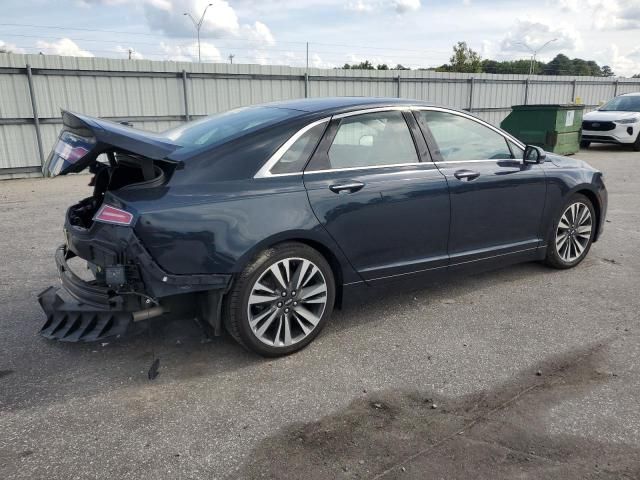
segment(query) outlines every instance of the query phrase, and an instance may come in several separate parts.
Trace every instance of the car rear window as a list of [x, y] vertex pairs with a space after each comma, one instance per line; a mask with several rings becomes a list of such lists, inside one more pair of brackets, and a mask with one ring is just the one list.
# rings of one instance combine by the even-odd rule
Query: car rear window
[[234, 139], [259, 129], [279, 122], [286, 119], [298, 116], [305, 112], [288, 109], [268, 107], [246, 107], [233, 110], [187, 123], [173, 129], [165, 131], [163, 135], [185, 148], [198, 149], [202, 147], [211, 147]]

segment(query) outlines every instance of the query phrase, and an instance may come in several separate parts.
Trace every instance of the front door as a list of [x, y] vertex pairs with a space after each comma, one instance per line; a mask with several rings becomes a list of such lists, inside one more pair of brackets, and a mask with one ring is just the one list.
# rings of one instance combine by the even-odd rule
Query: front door
[[446, 267], [449, 224], [449, 197], [446, 179], [429, 159], [425, 143], [414, 119], [409, 113], [395, 110], [345, 115], [333, 119], [322, 141], [304, 173], [304, 181], [312, 208], [320, 222], [339, 245], [354, 267], [364, 279], [372, 283], [416, 272], [436, 272]]
[[446, 177], [449, 185], [451, 200], [451, 225], [448, 251], [451, 265], [492, 257], [529, 252], [533, 254], [541, 241], [541, 221], [546, 193], [546, 180], [544, 170], [540, 165], [525, 164], [522, 160], [522, 149], [496, 129], [463, 113], [434, 109], [416, 111], [415, 116], [429, 141], [434, 159], [439, 169]]

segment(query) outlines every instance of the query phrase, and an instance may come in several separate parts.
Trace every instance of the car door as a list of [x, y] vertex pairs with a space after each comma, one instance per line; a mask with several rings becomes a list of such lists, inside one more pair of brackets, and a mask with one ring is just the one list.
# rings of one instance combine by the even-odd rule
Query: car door
[[429, 108], [413, 112], [425, 134], [437, 167], [447, 177], [451, 200], [451, 221], [448, 251], [451, 265], [468, 263], [480, 259], [527, 252], [534, 254], [541, 241], [541, 221], [546, 195], [546, 180], [544, 170], [540, 165], [524, 163], [522, 159], [522, 148], [494, 127], [464, 113], [434, 108]]
[[311, 206], [320, 222], [338, 244], [359, 274], [368, 282], [380, 282], [398, 276], [418, 272], [435, 272], [448, 266], [447, 249], [449, 225], [449, 195], [445, 177], [430, 160], [425, 141], [412, 114], [396, 109], [355, 112], [334, 116], [323, 139], [305, 170], [303, 178]]

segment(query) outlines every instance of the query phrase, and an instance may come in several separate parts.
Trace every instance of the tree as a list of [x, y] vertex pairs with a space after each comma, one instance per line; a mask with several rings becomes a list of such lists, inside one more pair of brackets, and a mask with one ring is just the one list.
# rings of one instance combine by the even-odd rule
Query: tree
[[384, 64], [379, 64], [378, 66], [377, 64], [377, 69], [380, 70], [389, 70], [389, 69], [388, 65]]
[[365, 60], [365, 61], [358, 64], [354, 64], [352, 65], [348, 64], [344, 64], [343, 69], [353, 69], [370, 70], [374, 70], [375, 68], [372, 63], [368, 60]]
[[546, 65], [545, 72], [548, 75], [569, 75], [573, 74], [574, 65], [570, 59], [566, 55], [562, 54], [558, 54], [557, 56]]
[[2, 45], [4, 46], [0, 46], [0, 53], [13, 53], [13, 51], [6, 46]]
[[457, 43], [453, 48], [453, 54], [450, 59], [449, 71], [456, 72], [474, 73], [483, 71], [481, 65], [482, 60], [480, 55], [469, 47], [466, 42], [462, 41]]
[[410, 70], [410, 68], [408, 67], [406, 67], [401, 64], [398, 64], [392, 69], [397, 70]]
[[640, 78], [640, 73], [638, 74], [636, 74], [631, 77], [632, 78]]
[[611, 77], [615, 76], [615, 74], [610, 67], [611, 66], [605, 65], [604, 65], [601, 70], [602, 71], [602, 75], [606, 77]]

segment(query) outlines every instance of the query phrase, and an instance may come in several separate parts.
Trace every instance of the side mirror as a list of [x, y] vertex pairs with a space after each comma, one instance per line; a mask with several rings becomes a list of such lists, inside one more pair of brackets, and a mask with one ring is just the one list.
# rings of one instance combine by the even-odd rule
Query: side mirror
[[533, 164], [539, 164], [544, 162], [546, 158], [546, 153], [541, 147], [531, 145], [527, 145], [525, 148], [523, 158], [524, 163]]

